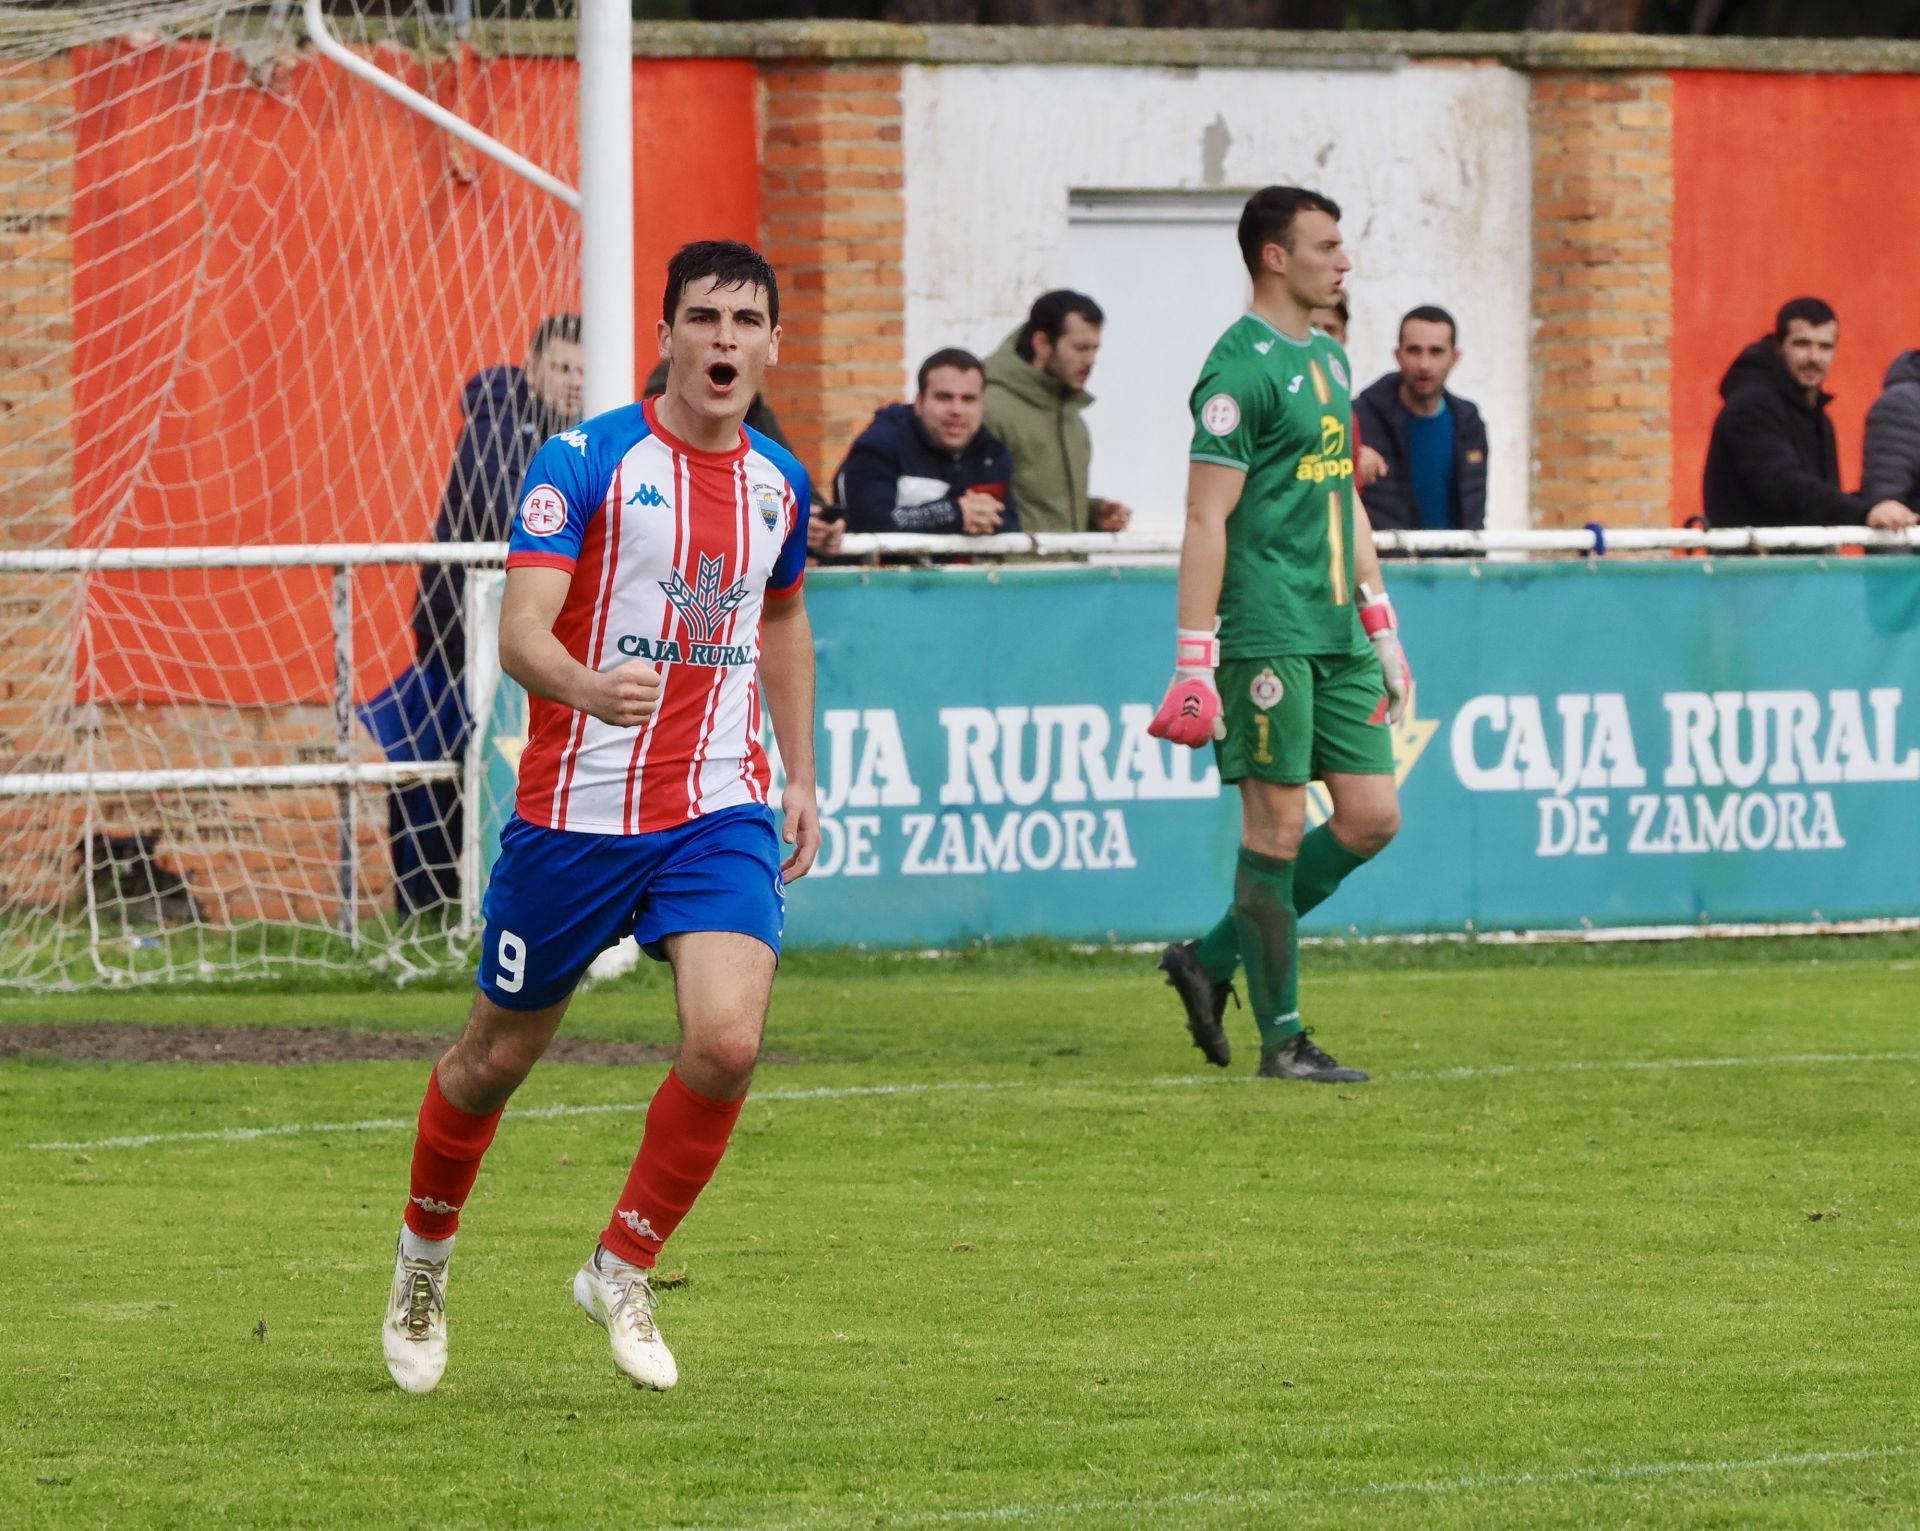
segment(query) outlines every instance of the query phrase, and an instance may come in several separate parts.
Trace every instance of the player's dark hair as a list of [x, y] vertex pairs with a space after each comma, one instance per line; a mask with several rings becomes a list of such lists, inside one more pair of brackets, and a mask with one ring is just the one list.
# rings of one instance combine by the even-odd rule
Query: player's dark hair
[[766, 292], [769, 326], [779, 325], [779, 295], [774, 269], [757, 250], [739, 241], [696, 241], [682, 246], [669, 261], [662, 310], [664, 320], [672, 326], [687, 284], [710, 278], [722, 289], [758, 286]]
[[1289, 245], [1292, 224], [1302, 211], [1320, 211], [1337, 220], [1341, 215], [1339, 207], [1330, 198], [1306, 188], [1287, 186], [1268, 186], [1254, 193], [1245, 204], [1238, 225], [1238, 240], [1247, 270], [1256, 277], [1262, 268], [1261, 252], [1269, 244]]
[[581, 316], [576, 313], [561, 313], [547, 316], [541, 320], [534, 330], [528, 346], [528, 359], [538, 359], [552, 342], [559, 342], [577, 344], [581, 342]]
[[1105, 316], [1098, 304], [1088, 295], [1068, 289], [1048, 291], [1035, 300], [1016, 340], [1016, 352], [1023, 361], [1034, 361], [1033, 337], [1037, 334], [1043, 334], [1056, 345], [1071, 316], [1077, 315], [1095, 327], [1103, 326]]
[[917, 396], [925, 396], [930, 372], [942, 368], [951, 368], [966, 372], [979, 372], [984, 380], [985, 370], [983, 362], [971, 352], [961, 348], [949, 347], [937, 351], [925, 359], [918, 370], [917, 379]]
[[1406, 324], [1411, 321], [1445, 324], [1449, 332], [1449, 347], [1457, 347], [1457, 325], [1453, 315], [1445, 309], [1436, 305], [1422, 305], [1409, 310], [1400, 321], [1400, 341], [1404, 344], [1404, 332]]
[[1802, 320], [1813, 326], [1820, 326], [1837, 321], [1837, 314], [1828, 303], [1818, 297], [1802, 296], [1789, 301], [1780, 308], [1776, 316], [1774, 335], [1776, 342], [1785, 341], [1794, 320]]

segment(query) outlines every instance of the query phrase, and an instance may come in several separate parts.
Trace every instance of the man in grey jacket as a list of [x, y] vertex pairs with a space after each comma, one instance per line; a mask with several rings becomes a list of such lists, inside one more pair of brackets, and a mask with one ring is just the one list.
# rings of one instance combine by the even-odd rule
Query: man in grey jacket
[[1920, 418], [1920, 348], [1898, 355], [1886, 374], [1883, 392], [1871, 407], [1866, 420], [1862, 489], [1862, 496], [1877, 504], [1867, 518], [1869, 525], [1884, 528], [1905, 528], [1920, 522]]

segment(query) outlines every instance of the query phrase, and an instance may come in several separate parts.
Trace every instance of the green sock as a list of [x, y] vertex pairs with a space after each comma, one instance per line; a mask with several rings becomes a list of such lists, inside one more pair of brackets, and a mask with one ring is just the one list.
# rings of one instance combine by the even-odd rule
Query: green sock
[[1352, 852], [1333, 834], [1329, 823], [1324, 823], [1305, 834], [1295, 864], [1294, 896], [1296, 913], [1303, 917], [1327, 899], [1353, 871], [1366, 864], [1367, 859]]
[[[1345, 847], [1332, 832], [1329, 824], [1324, 823], [1305, 834], [1295, 865], [1293, 885], [1294, 914], [1301, 918], [1327, 899], [1351, 873], [1368, 861]], [[1204, 974], [1219, 983], [1232, 980], [1240, 961], [1240, 938], [1234, 910], [1232, 906], [1198, 942], [1193, 956]], [[1296, 1009], [1298, 962], [1289, 967], [1294, 993], [1286, 1009]]]
[[1236, 872], [1234, 913], [1247, 972], [1249, 999], [1261, 1036], [1263, 1053], [1272, 1051], [1303, 1029], [1296, 1011], [1283, 1003], [1297, 951], [1297, 921], [1292, 901], [1295, 862], [1270, 857], [1243, 847], [1239, 853]]
[[1196, 963], [1209, 978], [1220, 983], [1230, 982], [1236, 972], [1240, 958], [1240, 942], [1234, 908], [1230, 905], [1225, 914], [1196, 944], [1194, 955]]
[[[1294, 897], [1296, 915], [1302, 917], [1329, 897], [1350, 873], [1366, 863], [1367, 858], [1356, 855], [1339, 841], [1328, 824], [1322, 824], [1304, 836], [1295, 864]], [[1297, 922], [1293, 958], [1287, 970], [1287, 981], [1280, 997], [1283, 1013], [1299, 1010], [1299, 972]]]

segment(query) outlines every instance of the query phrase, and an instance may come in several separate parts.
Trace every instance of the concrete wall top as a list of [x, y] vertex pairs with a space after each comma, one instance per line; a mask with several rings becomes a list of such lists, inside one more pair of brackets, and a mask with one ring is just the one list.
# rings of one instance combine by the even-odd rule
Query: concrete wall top
[[[1392, 68], [1412, 60], [1497, 62], [1521, 70], [1708, 70], [1741, 72], [1920, 74], [1920, 42], [1879, 39], [1792, 39], [1706, 38], [1608, 33], [1483, 33], [1133, 29], [1084, 27], [908, 26], [879, 23], [818, 21], [749, 23], [636, 23], [634, 47], [639, 57], [734, 57], [772, 60], [875, 61], [915, 64], [1059, 63], [1211, 68]], [[573, 31], [568, 24], [519, 22], [476, 27], [475, 40], [490, 50], [511, 53], [572, 53]]]

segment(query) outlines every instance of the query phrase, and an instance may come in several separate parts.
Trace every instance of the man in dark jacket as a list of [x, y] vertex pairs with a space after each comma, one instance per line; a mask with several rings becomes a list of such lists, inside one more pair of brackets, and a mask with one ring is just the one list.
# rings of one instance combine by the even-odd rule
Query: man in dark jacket
[[1842, 490], [1835, 431], [1827, 410], [1833, 396], [1822, 390], [1837, 348], [1838, 322], [1834, 310], [1820, 298], [1802, 297], [1785, 304], [1778, 312], [1773, 335], [1747, 346], [1730, 366], [1719, 388], [1725, 401], [1712, 430], [1703, 478], [1703, 509], [1710, 526], [1857, 525], [1876, 515], [1878, 524], [1894, 513], [1886, 505]]
[[932, 354], [919, 368], [915, 401], [884, 406], [854, 442], [835, 478], [836, 497], [852, 532], [914, 532], [979, 536], [1021, 529], [1011, 490], [1011, 457], [1006, 446], [984, 427], [985, 368], [979, 357], [952, 347]]
[[1386, 470], [1365, 487], [1367, 515], [1375, 529], [1429, 530], [1480, 529], [1485, 525], [1488, 452], [1487, 430], [1477, 405], [1448, 391], [1445, 382], [1460, 358], [1456, 322], [1447, 310], [1429, 305], [1413, 309], [1401, 320], [1396, 371], [1384, 374], [1352, 401], [1359, 437], [1385, 460]]
[[1910, 527], [1920, 521], [1920, 417], [1920, 348], [1897, 356], [1885, 376], [1884, 391], [1869, 410], [1865, 429], [1862, 496], [1876, 503], [1867, 518], [1869, 525], [1891, 529]]
[[[505, 541], [528, 465], [543, 441], [581, 418], [583, 373], [580, 316], [562, 313], [544, 318], [532, 334], [525, 365], [488, 367], [468, 380], [462, 394], [463, 425], [433, 531], [433, 541], [461, 543]], [[416, 663], [363, 709], [363, 717], [390, 760], [403, 761], [457, 759], [465, 748], [469, 722], [463, 693], [467, 654], [464, 612], [466, 567], [451, 563], [423, 567], [413, 617]], [[395, 788], [389, 794], [389, 831], [398, 911], [405, 916], [458, 898], [464, 807], [458, 782], [433, 782]]]

